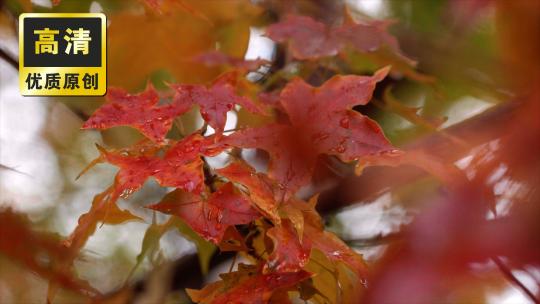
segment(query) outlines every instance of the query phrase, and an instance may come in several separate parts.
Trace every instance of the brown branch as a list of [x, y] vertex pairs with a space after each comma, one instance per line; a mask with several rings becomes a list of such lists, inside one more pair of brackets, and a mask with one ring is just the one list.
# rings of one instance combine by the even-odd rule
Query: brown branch
[[508, 267], [504, 263], [499, 257], [492, 257], [493, 262], [494, 262], [505, 277], [508, 280], [519, 288], [536, 304], [540, 304], [540, 300], [537, 298], [535, 296], [521, 281], [516, 278]]
[[7, 53], [4, 49], [0, 48], [0, 58], [4, 59], [4, 60], [14, 68], [17, 70], [19, 70], [19, 63], [17, 59], [16, 59], [11, 55]]
[[384, 234], [379, 234], [369, 238], [351, 239], [344, 239], [343, 241], [348, 245], [354, 247], [370, 247], [382, 245], [392, 242], [401, 240], [403, 236], [403, 232], [397, 231], [399, 232], [394, 232], [383, 235]]

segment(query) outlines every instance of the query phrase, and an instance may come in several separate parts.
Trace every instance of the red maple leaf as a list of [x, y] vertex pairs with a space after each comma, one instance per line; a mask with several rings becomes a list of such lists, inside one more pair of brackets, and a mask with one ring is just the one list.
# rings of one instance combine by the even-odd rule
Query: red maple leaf
[[189, 110], [193, 104], [198, 104], [203, 118], [209, 125], [215, 129], [218, 137], [222, 134], [225, 124], [227, 111], [233, 110], [234, 105], [240, 105], [250, 112], [263, 115], [267, 114], [265, 108], [256, 104], [246, 97], [240, 96], [235, 93], [235, 88], [239, 76], [238, 71], [231, 71], [217, 78], [209, 88], [203, 85], [182, 85], [174, 84], [170, 86], [176, 91], [172, 103], [162, 105], [158, 105], [159, 97], [153, 86], [149, 84], [144, 92], [132, 95], [121, 89], [112, 88], [108, 90], [107, 98], [108, 102], [101, 106], [83, 125], [82, 129], [105, 129], [117, 126], [130, 126], [137, 129], [148, 138], [155, 142], [163, 142], [167, 133], [170, 129], [175, 118]]
[[189, 110], [192, 105], [182, 104], [170, 104], [158, 105], [159, 97], [156, 91], [152, 85], [149, 83], [145, 91], [136, 95], [132, 95], [121, 89], [113, 88], [108, 89], [107, 98], [107, 102], [98, 109], [92, 115], [82, 126], [83, 129], [105, 129], [117, 126], [130, 126], [137, 129], [148, 138], [156, 142], [162, 142], [172, 125], [173, 119], [177, 116]]
[[206, 200], [199, 195], [179, 190], [176, 190], [166, 196], [160, 203], [148, 206], [148, 208], [169, 214], [175, 215], [181, 218], [195, 231], [204, 238], [217, 244], [221, 243], [225, 233], [228, 228], [235, 225], [246, 224], [260, 217], [260, 214], [252, 208], [249, 198], [241, 193], [236, 191], [232, 183], [227, 183], [220, 188], [215, 192]]
[[252, 113], [261, 114], [265, 114], [265, 110], [246, 97], [237, 95], [235, 91], [238, 75], [238, 71], [233, 71], [224, 74], [216, 79], [211, 86], [197, 85], [179, 85], [175, 84], [170, 86], [176, 91], [174, 98], [174, 104], [177, 104], [179, 108], [185, 107], [189, 107], [193, 104], [198, 104], [200, 107], [200, 112], [204, 120], [216, 131], [216, 135], [220, 136], [223, 132], [226, 120], [226, 113], [234, 108], [236, 104], [241, 106]]
[[324, 24], [309, 17], [304, 16], [288, 15], [284, 20], [269, 26], [267, 30], [268, 37], [277, 42], [289, 42], [289, 48], [293, 56], [298, 59], [313, 59], [328, 56], [333, 56], [337, 54], [341, 46], [339, 41]]
[[214, 144], [214, 137], [204, 137], [195, 133], [177, 142], [160, 157], [156, 155], [159, 150], [156, 146], [141, 145], [135, 146], [130, 149], [122, 149], [114, 151], [108, 151], [100, 147], [101, 156], [89, 165], [92, 166], [99, 162], [107, 162], [120, 168], [115, 178], [114, 191], [111, 201], [115, 200], [120, 196], [125, 197], [140, 189], [146, 180], [150, 177], [154, 177], [161, 186], [180, 188], [186, 191], [197, 193], [201, 193], [204, 185], [203, 164], [200, 155], [213, 156], [220, 152], [221, 148]]
[[339, 27], [330, 27], [309, 17], [294, 15], [288, 15], [284, 20], [269, 26], [266, 34], [273, 40], [277, 42], [289, 42], [289, 48], [294, 58], [302, 60], [307, 59], [316, 59], [328, 56], [334, 56], [344, 49], [344, 47], [349, 46], [360, 52], [370, 52], [375, 51], [383, 47], [387, 47], [393, 52], [403, 59], [409, 64], [414, 64], [414, 62], [403, 55], [399, 47], [397, 39], [387, 32], [387, 27], [393, 23], [390, 21], [377, 21], [357, 23], [351, 20]]
[[276, 271], [297, 271], [303, 268], [307, 263], [309, 259], [312, 246], [310, 238], [304, 239], [301, 242], [299, 237], [295, 231], [293, 226], [290, 221], [284, 220], [281, 225], [273, 227], [267, 231], [267, 236], [273, 240], [274, 244], [274, 249], [271, 255], [269, 256], [266, 268]]
[[395, 22], [392, 20], [376, 20], [369, 22], [356, 23], [353, 21], [349, 20], [349, 22], [334, 30], [334, 34], [341, 40], [344, 46], [349, 46], [358, 51], [363, 53], [372, 52], [385, 47], [389, 49], [394, 54], [405, 63], [411, 66], [417, 65], [415, 61], [405, 56], [401, 50], [397, 39], [388, 32], [388, 27]]
[[362, 256], [349, 247], [337, 236], [330, 232], [326, 231], [321, 217], [315, 209], [317, 197], [315, 196], [307, 202], [296, 199], [293, 199], [288, 202], [290, 209], [296, 209], [302, 213], [304, 227], [302, 241], [303, 250], [307, 250], [311, 245], [311, 249], [316, 249], [323, 253], [328, 259], [334, 262], [341, 262], [348, 266], [357, 276], [360, 280], [365, 280], [369, 272]]
[[[279, 272], [263, 273], [261, 265], [248, 265], [240, 263], [237, 271], [220, 274], [221, 280], [207, 285], [202, 290], [187, 289], [187, 292], [193, 302], [200, 303], [288, 303], [287, 291], [294, 290], [296, 285], [312, 276], [312, 274], [303, 270], [296, 272]], [[282, 301], [275, 302], [276, 297]]]
[[239, 303], [267, 303], [268, 301], [274, 293], [292, 288], [300, 282], [309, 278], [311, 274], [305, 271], [299, 271], [297, 272], [281, 272], [255, 275], [243, 281], [224, 293], [216, 297], [212, 302], [214, 304]]
[[360, 255], [350, 248], [333, 233], [325, 231], [322, 220], [315, 209], [316, 198], [307, 203], [297, 199], [292, 199], [286, 203], [288, 206], [287, 211], [290, 215], [292, 210], [296, 209], [301, 213], [303, 218], [302, 225], [302, 238], [299, 238], [297, 227], [293, 228], [290, 221], [282, 221], [282, 226], [277, 226], [268, 230], [267, 235], [274, 240], [274, 250], [270, 256], [266, 267], [292, 271], [300, 269], [307, 263], [312, 249], [316, 249], [323, 253], [328, 259], [334, 262], [341, 262], [348, 266], [357, 275], [359, 279], [365, 279], [367, 276], [367, 267], [361, 255]]
[[362, 256], [349, 247], [333, 233], [319, 229], [310, 225], [306, 225], [305, 228], [304, 238], [312, 240], [312, 248], [317, 249], [323, 253], [328, 259], [334, 262], [341, 262], [348, 266], [356, 274], [359, 279], [364, 280], [367, 278], [368, 272], [367, 266]]
[[282, 198], [286, 200], [300, 188], [310, 181], [318, 154], [334, 155], [345, 161], [353, 161], [365, 155], [393, 149], [376, 122], [351, 109], [356, 105], [365, 105], [370, 100], [376, 84], [386, 76], [390, 68], [385, 68], [376, 72], [373, 77], [363, 76], [335, 76], [319, 87], [313, 87], [299, 78], [292, 80], [281, 92], [280, 101], [290, 120], [289, 124], [271, 124], [256, 128], [251, 128], [238, 131], [227, 137], [223, 142], [237, 147], [262, 149], [270, 153], [269, 176], [278, 182], [283, 191]]

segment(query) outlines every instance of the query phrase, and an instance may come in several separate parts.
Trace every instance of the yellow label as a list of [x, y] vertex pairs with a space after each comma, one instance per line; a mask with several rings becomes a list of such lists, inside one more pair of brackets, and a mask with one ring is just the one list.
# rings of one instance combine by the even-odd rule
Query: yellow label
[[19, 20], [19, 81], [21, 94], [27, 96], [103, 96], [106, 92], [107, 87], [106, 66], [107, 59], [106, 44], [106, 18], [104, 14], [98, 13], [25, 13], [20, 15]]

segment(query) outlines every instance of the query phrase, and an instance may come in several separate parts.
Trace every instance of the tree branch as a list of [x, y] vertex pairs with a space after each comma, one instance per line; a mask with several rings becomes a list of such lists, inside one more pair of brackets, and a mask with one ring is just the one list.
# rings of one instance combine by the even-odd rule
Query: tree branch
[[398, 232], [394, 232], [386, 234], [379, 234], [369, 238], [351, 239], [344, 239], [344, 242], [348, 245], [354, 247], [370, 247], [382, 245], [402, 239], [403, 235], [401, 231], [396, 231]]
[[0, 58], [4, 59], [4, 60], [17, 70], [19, 70], [19, 63], [17, 59], [16, 59], [11, 55], [7, 53], [4, 49], [0, 48]]
[[540, 300], [536, 298], [534, 294], [520, 281], [515, 277], [511, 271], [504, 263], [499, 257], [492, 257], [493, 262], [494, 262], [506, 278], [508, 280], [519, 288], [536, 304], [540, 304]]

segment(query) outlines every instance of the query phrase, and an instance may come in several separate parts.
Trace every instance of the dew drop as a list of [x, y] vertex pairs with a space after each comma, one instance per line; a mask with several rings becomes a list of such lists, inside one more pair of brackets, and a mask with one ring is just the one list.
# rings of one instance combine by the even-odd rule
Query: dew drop
[[315, 142], [321, 141], [326, 139], [330, 136], [329, 135], [328, 133], [318, 133], [316, 134], [312, 137]]
[[338, 257], [338, 259], [341, 255], [341, 252], [337, 251], [334, 251], [329, 254], [334, 257]]
[[340, 120], [340, 126], [343, 128], [348, 129], [349, 127], [349, 118], [347, 117], [345, 117]]
[[367, 288], [368, 287], [368, 283], [366, 279], [365, 278], [361, 278], [360, 280], [360, 284], [361, 284], [365, 287]]

